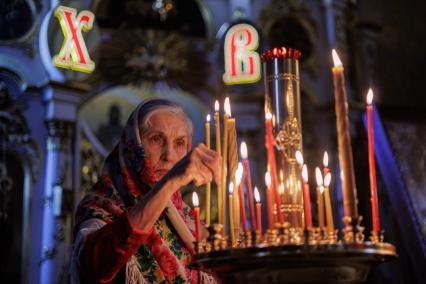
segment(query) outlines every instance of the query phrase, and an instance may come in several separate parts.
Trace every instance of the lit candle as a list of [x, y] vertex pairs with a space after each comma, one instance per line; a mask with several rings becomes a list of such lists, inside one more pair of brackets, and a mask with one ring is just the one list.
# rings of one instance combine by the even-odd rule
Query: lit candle
[[317, 195], [318, 213], [318, 217], [319, 227], [322, 228], [324, 227], [324, 211], [323, 192], [324, 191], [322, 175], [320, 170], [317, 166], [316, 168], [316, 173], [317, 189], [316, 187]]
[[265, 117], [266, 144], [268, 156], [270, 171], [271, 176], [272, 180], [272, 185], [274, 192], [275, 202], [277, 206], [277, 211], [278, 221], [281, 225], [283, 222], [283, 216], [281, 210], [281, 202], [280, 202], [278, 185], [277, 176], [276, 165], [274, 149], [275, 141], [272, 130], [272, 115], [270, 112], [266, 112]]
[[369, 156], [370, 178], [370, 187], [372, 216], [373, 230], [375, 232], [378, 234], [380, 230], [380, 226], [378, 204], [377, 185], [376, 180], [375, 157], [374, 153], [373, 118], [373, 108], [372, 104], [373, 96], [373, 92], [370, 87], [367, 94], [367, 106], [368, 128], [368, 150]]
[[[226, 98], [225, 101], [224, 106], [225, 112], [223, 115], [223, 123], [224, 127], [223, 132], [223, 144], [222, 167], [221, 171], [222, 175], [222, 185], [226, 184], [227, 171], [228, 139], [228, 128], [227, 126], [228, 116], [227, 112], [230, 112], [229, 99], [230, 98]], [[225, 205], [226, 204], [225, 199], [225, 190], [222, 190], [221, 197], [221, 204], [222, 204], [219, 208], [220, 212], [219, 217], [219, 223], [224, 224], [224, 220], [226, 212]]]
[[216, 147], [216, 151], [220, 156], [221, 154], [221, 142], [220, 137], [221, 139], [220, 122], [219, 110], [220, 108], [219, 101], [217, 100], [216, 99], [214, 107], [215, 109], [214, 117], [215, 125], [215, 131]]
[[247, 225], [246, 220], [247, 220], [246, 216], [245, 205], [245, 201], [244, 196], [242, 179], [243, 173], [243, 167], [242, 163], [238, 163], [238, 166], [236, 176], [236, 184], [238, 189], [239, 201], [239, 205], [243, 230], [244, 233], [248, 232], [247, 231]]
[[267, 203], [267, 209], [268, 223], [268, 227], [271, 231], [272, 230], [274, 229], [273, 218], [272, 198], [271, 191], [271, 176], [269, 172], [266, 172], [265, 174], [265, 178]]
[[261, 208], [260, 195], [258, 190], [256, 186], [254, 189], [254, 196], [256, 201], [256, 205], [257, 221], [257, 230], [260, 235], [262, 234], [262, 230], [261, 215]]
[[344, 79], [344, 68], [335, 50], [333, 49], [332, 54], [334, 63], [334, 67], [332, 68], [334, 87], [336, 119], [338, 138], [339, 161], [344, 174], [343, 184], [343, 200], [345, 216], [351, 217], [353, 219], [357, 219], [358, 217], [356, 186], [353, 165], [353, 161], [350, 134], [350, 127], [348, 113], [348, 107]]
[[234, 189], [233, 186], [233, 182], [231, 181], [229, 185], [229, 205], [230, 203], [229, 210], [229, 219], [230, 227], [231, 243], [233, 244], [235, 243], [234, 226], [234, 207], [231, 205], [234, 203], [233, 198]]
[[327, 151], [324, 152], [323, 161], [323, 167], [324, 165], [323, 171], [323, 175], [326, 176], [330, 171], [330, 169], [328, 167], [329, 159]]
[[251, 181], [251, 175], [249, 162], [248, 157], [248, 152], [246, 143], [243, 141], [240, 146], [240, 152], [243, 163], [244, 174], [245, 178], [246, 184], [247, 193], [249, 206], [250, 216], [251, 228], [253, 231], [256, 230], [255, 216], [254, 212], [253, 191]]
[[303, 155], [302, 155], [301, 151], [297, 150], [295, 153], [295, 157], [297, 162], [300, 167], [302, 167], [304, 163]]
[[303, 183], [304, 203], [305, 223], [305, 224], [307, 228], [311, 228], [312, 226], [311, 208], [310, 199], [310, 195], [308, 179], [308, 173], [306, 163], [302, 168], [302, 176], [304, 184]]
[[324, 179], [324, 193], [325, 205], [326, 213], [327, 229], [329, 233], [334, 233], [334, 224], [333, 219], [332, 208], [329, 190], [329, 186], [331, 181], [331, 174], [327, 173]]
[[196, 241], [198, 241], [199, 242], [201, 238], [200, 235], [200, 214], [199, 201], [198, 196], [196, 192], [193, 192], [192, 199], [193, 204], [194, 208], [195, 220], [195, 233]]
[[[219, 110], [220, 106], [218, 100], [216, 100], [214, 105], [215, 111], [214, 115], [215, 127], [215, 131], [216, 151], [220, 156], [221, 154], [221, 140], [220, 121]], [[217, 193], [218, 215], [218, 220], [220, 224], [224, 224], [224, 220], [222, 215], [223, 199], [222, 199], [224, 188], [223, 180], [221, 180], [217, 185]]]
[[[236, 181], [235, 176], [238, 166], [238, 150], [236, 130], [236, 122], [235, 117], [232, 117], [231, 112], [231, 107], [228, 97], [225, 101], [225, 112], [227, 119], [226, 123], [227, 133], [227, 143], [228, 147], [227, 152], [227, 171], [229, 178], [229, 180], [234, 182], [234, 185], [236, 185]], [[235, 230], [238, 231], [236, 234], [238, 237], [240, 227], [240, 215], [239, 198], [238, 189], [236, 186], [235, 190], [234, 201], [234, 222]]]
[[[211, 184], [210, 182], [206, 184], [206, 221], [205, 219], [206, 225], [210, 225], [210, 209], [211, 205], [210, 201], [211, 197]], [[210, 122], [211, 118], [209, 113], [206, 117], [205, 128], [205, 138], [206, 146], [209, 150], [211, 146], [210, 143]]]

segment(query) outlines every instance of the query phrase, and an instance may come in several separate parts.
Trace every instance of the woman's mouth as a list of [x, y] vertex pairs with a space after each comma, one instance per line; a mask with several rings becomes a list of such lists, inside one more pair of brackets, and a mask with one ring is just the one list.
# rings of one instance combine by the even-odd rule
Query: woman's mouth
[[160, 170], [156, 170], [155, 172], [158, 178], [161, 178], [169, 171], [165, 169], [158, 169]]

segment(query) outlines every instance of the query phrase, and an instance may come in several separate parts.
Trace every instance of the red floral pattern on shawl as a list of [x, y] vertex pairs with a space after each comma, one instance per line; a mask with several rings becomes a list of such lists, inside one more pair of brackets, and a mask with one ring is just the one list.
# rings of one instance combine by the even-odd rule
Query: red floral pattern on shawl
[[[76, 214], [76, 227], [77, 231], [83, 221], [93, 218], [98, 218], [108, 223], [113, 222], [124, 210], [135, 205], [138, 201], [150, 188], [149, 184], [155, 184], [157, 179], [149, 161], [145, 156], [143, 148], [138, 138], [139, 132], [139, 121], [149, 112], [152, 105], [152, 101], [140, 104], [129, 118], [126, 125], [119, 143], [107, 158], [104, 166], [101, 180], [85, 196], [78, 206]], [[149, 282], [190, 283], [198, 283], [198, 272], [187, 267], [192, 257], [191, 253], [186, 247], [163, 212], [155, 224], [155, 228], [147, 239], [147, 243], [143, 243], [135, 255], [141, 265], [141, 272]], [[180, 192], [178, 190], [172, 197], [172, 201], [185, 223], [193, 222], [194, 216], [191, 208], [183, 202]], [[170, 105], [168, 101], [162, 100], [161, 104]], [[190, 233], [195, 234], [192, 227]]]

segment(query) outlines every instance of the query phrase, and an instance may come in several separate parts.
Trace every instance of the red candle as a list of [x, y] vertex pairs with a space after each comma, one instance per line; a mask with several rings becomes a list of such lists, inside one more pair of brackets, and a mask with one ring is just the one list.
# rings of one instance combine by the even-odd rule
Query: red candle
[[370, 179], [371, 204], [372, 210], [372, 214], [373, 232], [379, 233], [380, 229], [380, 225], [378, 207], [377, 185], [376, 180], [375, 158], [374, 153], [374, 148], [373, 125], [373, 105], [372, 107], [373, 93], [371, 88], [370, 88], [367, 95], [367, 106], [368, 128], [368, 149], [369, 157]]
[[195, 233], [196, 241], [200, 241], [201, 237], [200, 236], [200, 214], [199, 201], [198, 196], [196, 192], [193, 192], [192, 200], [194, 208], [195, 218]]
[[272, 185], [274, 192], [275, 202], [277, 206], [277, 210], [278, 222], [282, 224], [283, 222], [283, 218], [281, 210], [281, 204], [279, 196], [278, 184], [277, 177], [276, 165], [274, 149], [275, 141], [272, 130], [272, 114], [268, 111], [265, 116], [265, 122], [266, 140], [266, 144], [271, 175], [272, 181]]
[[259, 191], [258, 191], [257, 187], [255, 187], [254, 192], [254, 196], [256, 201], [256, 205], [257, 221], [257, 229], [259, 234], [262, 234], [262, 230], [261, 215], [261, 207]]
[[267, 197], [267, 209], [268, 223], [268, 227], [271, 231], [272, 230], [274, 229], [273, 220], [273, 210], [272, 205], [271, 186], [271, 176], [269, 172], [266, 172], [265, 176], [265, 180]]
[[324, 165], [323, 172], [323, 176], [325, 177], [330, 171], [330, 169], [328, 167], [329, 159], [327, 151], [324, 152], [323, 161], [323, 167]]
[[242, 182], [243, 168], [242, 163], [238, 163], [238, 166], [236, 174], [236, 181], [238, 189], [239, 198], [240, 212], [241, 220], [243, 228], [243, 232], [246, 233], [247, 231], [247, 227], [245, 205], [243, 186]]
[[241, 157], [243, 160], [243, 166], [245, 179], [249, 205], [250, 215], [251, 228], [253, 231], [256, 230], [255, 216], [254, 212], [253, 191], [251, 181], [250, 165], [249, 164], [247, 147], [245, 142], [243, 141], [241, 144], [240, 149]]
[[311, 228], [312, 226], [311, 208], [310, 199], [310, 193], [308, 181], [308, 175], [307, 168], [306, 164], [304, 164], [302, 170], [302, 176], [304, 184], [303, 184], [304, 204], [305, 224], [306, 228]]

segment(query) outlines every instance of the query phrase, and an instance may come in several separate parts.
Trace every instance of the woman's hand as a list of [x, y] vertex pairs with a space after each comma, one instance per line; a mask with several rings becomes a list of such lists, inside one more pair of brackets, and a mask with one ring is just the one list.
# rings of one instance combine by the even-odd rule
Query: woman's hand
[[171, 179], [175, 180], [178, 187], [182, 187], [192, 182], [197, 186], [199, 186], [211, 182], [214, 177], [215, 183], [219, 183], [221, 179], [221, 167], [222, 159], [220, 155], [216, 152], [207, 148], [204, 144], [199, 144], [194, 148], [171, 169], [165, 177]]
[[208, 183], [214, 178], [218, 184], [221, 179], [221, 163], [222, 159], [217, 152], [210, 150], [203, 144], [199, 144], [194, 148], [171, 169], [154, 187], [154, 189], [149, 191], [138, 203], [138, 204], [129, 210], [129, 217], [131, 224], [137, 228], [144, 230], [149, 230], [162, 212], [173, 193], [182, 187], [192, 182], [197, 186]]

